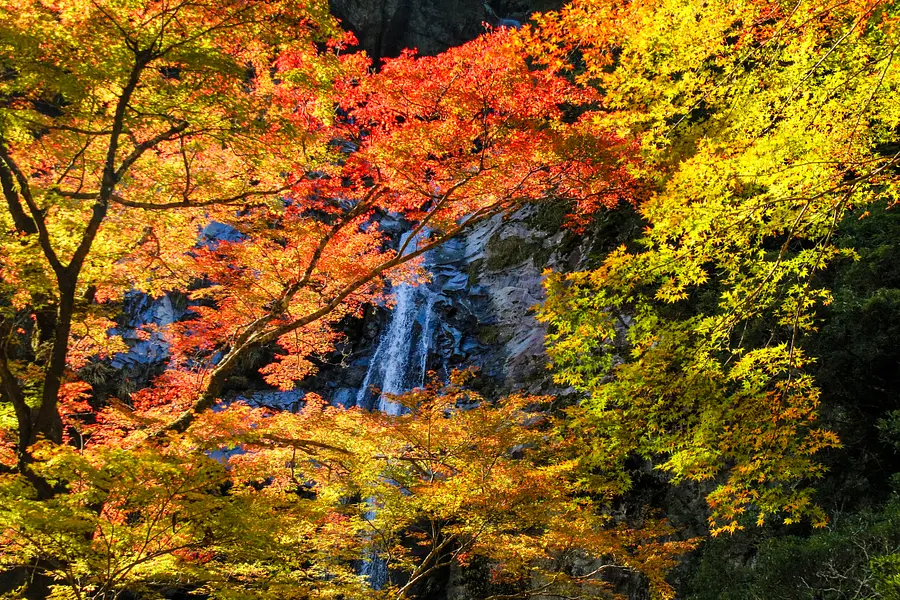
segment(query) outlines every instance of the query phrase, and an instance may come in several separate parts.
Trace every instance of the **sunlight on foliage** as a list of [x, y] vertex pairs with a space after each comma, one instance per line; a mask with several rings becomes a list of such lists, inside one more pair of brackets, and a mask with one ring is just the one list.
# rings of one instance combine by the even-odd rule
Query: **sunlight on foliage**
[[818, 395], [802, 345], [803, 335], [817, 328], [816, 311], [831, 301], [831, 293], [817, 286], [815, 276], [837, 257], [854, 254], [833, 244], [834, 228], [846, 212], [898, 194], [896, 135], [900, 114], [895, 98], [900, 81], [894, 55], [900, 41], [897, 6], [890, 2], [846, 2], [827, 7], [818, 2], [618, 2], [578, 2], [542, 18], [531, 43], [554, 60], [569, 60], [577, 80], [604, 91], [603, 101], [612, 110], [599, 122], [612, 123], [640, 139], [645, 158], [644, 175], [654, 188], [639, 210], [647, 226], [637, 246], [618, 248], [595, 270], [551, 278], [543, 318], [555, 328], [549, 344], [559, 381], [590, 392], [598, 425], [614, 445], [653, 459], [676, 479], [715, 480], [720, 485], [709, 497], [713, 532], [738, 530], [748, 510], [760, 521], [781, 513], [788, 523], [804, 516], [821, 526], [825, 515], [812, 503], [812, 489], [803, 484], [823, 475], [812, 455], [840, 443], [834, 435], [816, 427]]

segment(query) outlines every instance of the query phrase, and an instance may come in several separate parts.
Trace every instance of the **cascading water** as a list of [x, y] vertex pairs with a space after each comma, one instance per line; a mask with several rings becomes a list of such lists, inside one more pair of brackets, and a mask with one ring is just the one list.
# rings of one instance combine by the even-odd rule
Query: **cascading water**
[[[380, 339], [356, 398], [356, 405], [374, 408], [389, 415], [400, 415], [403, 411], [403, 406], [388, 399], [387, 395], [404, 393], [424, 384], [434, 331], [434, 307], [437, 296], [426, 284], [415, 286], [403, 282], [393, 288], [395, 306], [388, 326]], [[365, 556], [360, 572], [374, 589], [381, 589], [387, 583], [389, 574], [386, 561], [379, 557], [377, 551], [373, 549]], [[410, 240], [411, 231], [401, 237], [400, 248], [406, 247], [407, 252], [414, 251], [422, 234]], [[375, 520], [376, 510], [370, 510], [364, 517], [369, 520]], [[424, 266], [428, 267], [428, 257], [426, 253]], [[370, 498], [368, 503], [375, 505], [375, 499]]]
[[[356, 405], [375, 408], [390, 415], [399, 415], [402, 411], [402, 406], [387, 399], [386, 395], [402, 393], [423, 385], [427, 370], [427, 363], [434, 332], [434, 306], [437, 294], [425, 284], [415, 286], [402, 282], [393, 289], [395, 304], [388, 327], [380, 339], [356, 398]], [[403, 235], [400, 244], [401, 249], [409, 241], [407, 252], [414, 251], [421, 234], [410, 241], [410, 232]], [[426, 253], [424, 266], [428, 267], [428, 257]], [[380, 391], [373, 401], [374, 389]]]

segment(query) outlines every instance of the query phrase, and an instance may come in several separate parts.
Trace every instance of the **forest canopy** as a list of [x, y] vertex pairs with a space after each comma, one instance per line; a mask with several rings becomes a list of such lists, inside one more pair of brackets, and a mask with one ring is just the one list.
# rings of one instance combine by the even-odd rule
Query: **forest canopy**
[[[0, 593], [58, 598], [425, 598], [447, 568], [484, 574], [478, 598], [615, 597], [629, 577], [658, 598], [675, 597], [672, 569], [684, 564], [704, 537], [776, 529], [813, 538], [834, 520], [820, 493], [848, 433], [880, 437], [885, 457], [899, 447], [895, 382], [880, 386], [883, 397], [854, 430], [837, 416], [871, 393], [849, 375], [838, 393], [836, 345], [878, 277], [856, 271], [890, 246], [891, 209], [900, 195], [899, 4], [888, 0], [840, 0], [831, 5], [801, 0], [578, 0], [429, 57], [410, 51], [374, 65], [322, 0], [193, 2], [0, 0], [0, 570]], [[546, 302], [539, 308], [558, 397], [511, 390], [487, 395], [468, 372], [434, 374], [431, 382], [397, 397], [398, 415], [340, 406], [308, 391], [294, 411], [259, 407], [242, 400], [234, 382], [250, 373], [270, 390], [298, 391], [347, 340], [347, 325], [401, 284], [426, 284], [426, 253], [534, 205], [564, 213], [561, 236], [597, 237], [612, 214], [637, 226], [566, 272], [546, 273]], [[185, 315], [160, 329], [149, 324], [135, 334], [165, 349], [146, 379], [111, 395], [96, 375], [116, 377], [113, 358], [129, 351], [119, 318], [135, 295], [181, 298]], [[881, 529], [887, 516], [860, 516], [873, 540], [856, 597], [896, 597], [900, 550]], [[704, 531], [670, 522], [658, 502], [641, 497], [645, 478], [697, 491]], [[897, 356], [889, 343], [859, 351], [858, 355]], [[900, 298], [879, 291], [887, 316]], [[385, 225], [387, 218], [403, 223], [402, 237]], [[778, 555], [782, 541], [760, 550]]]

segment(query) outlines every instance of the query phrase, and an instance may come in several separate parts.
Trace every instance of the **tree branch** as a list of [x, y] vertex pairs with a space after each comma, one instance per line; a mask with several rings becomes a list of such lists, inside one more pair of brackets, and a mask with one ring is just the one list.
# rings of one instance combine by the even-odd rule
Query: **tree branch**
[[[160, 203], [144, 202], [126, 199], [116, 192], [109, 198], [112, 203], [131, 208], [150, 210], [164, 210], [178, 208], [185, 208], [213, 206], [224, 206], [243, 203], [251, 198], [273, 196], [284, 192], [292, 188], [297, 183], [296, 181], [280, 187], [264, 190], [251, 190], [229, 197], [222, 197], [199, 201], [188, 201], [184, 200], [173, 202]], [[100, 192], [74, 192], [55, 190], [59, 195], [70, 198], [86, 200], [94, 199], [99, 197]]]
[[447, 562], [443, 563], [439, 561], [440, 555], [447, 546], [456, 539], [456, 535], [449, 535], [431, 549], [426, 557], [416, 568], [405, 585], [397, 591], [397, 597], [401, 598], [406, 596], [412, 587], [416, 583], [428, 575], [441, 566], [447, 566]]
[[314, 440], [302, 439], [296, 439], [270, 435], [262, 435], [263, 439], [270, 441], [275, 444], [281, 445], [307, 451], [310, 449], [315, 449], [326, 450], [346, 455], [352, 454], [349, 450]]
[[[187, 430], [199, 414], [212, 407], [218, 400], [226, 379], [239, 360], [250, 348], [276, 340], [280, 337], [318, 320], [335, 310], [346, 298], [390, 269], [410, 261], [453, 238], [472, 226], [508, 209], [514, 200], [499, 201], [476, 212], [444, 235], [406, 255], [398, 255], [375, 268], [359, 279], [346, 286], [321, 308], [300, 318], [270, 330], [240, 336], [243, 342], [231, 349], [210, 374], [206, 388], [191, 407], [151, 437], [161, 437], [168, 431], [183, 432]], [[272, 318], [267, 314], [266, 322]]]
[[4, 161], [0, 161], [0, 185], [7, 203], [8, 209], [12, 217], [16, 228], [20, 233], [31, 234], [38, 233], [38, 229], [33, 219], [25, 213], [16, 190], [12, 173], [7, 167]]
[[43, 252], [51, 267], [59, 278], [64, 268], [53, 249], [50, 241], [49, 232], [44, 221], [43, 213], [34, 201], [27, 179], [9, 153], [4, 141], [0, 138], [0, 160], [4, 163], [15, 179], [22, 197], [31, 214], [32, 221], [36, 227], [39, 238], [39, 243]]
[[[92, 209], [91, 217], [68, 266], [55, 268], [60, 296], [52, 349], [45, 374], [41, 405], [33, 414], [31, 438], [28, 445], [32, 444], [36, 435], [43, 434], [56, 443], [62, 442], [62, 423], [58, 408], [58, 396], [61, 385], [61, 379], [65, 370], [71, 324], [75, 306], [75, 294], [80, 271], [107, 212], [110, 201], [122, 171], [114, 168], [118, 152], [119, 139], [124, 129], [125, 113], [143, 72], [154, 57], [150, 52], [136, 52], [134, 65], [118, 99], [106, 156], [100, 193]], [[42, 220], [36, 218], [42, 237], [47, 239], [46, 245], [52, 253]], [[29, 195], [22, 193], [32, 211], [37, 211]]]
[[118, 169], [116, 169], [114, 175], [116, 184], [133, 164], [148, 150], [152, 149], [162, 142], [171, 140], [176, 138], [185, 132], [189, 125], [188, 121], [182, 121], [177, 124], [149, 139], [137, 145], [127, 157], [122, 162]]

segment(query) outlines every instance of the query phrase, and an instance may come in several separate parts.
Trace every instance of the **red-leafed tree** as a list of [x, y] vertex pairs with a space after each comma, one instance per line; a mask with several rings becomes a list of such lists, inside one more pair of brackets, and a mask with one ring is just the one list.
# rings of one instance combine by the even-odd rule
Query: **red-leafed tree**
[[[348, 41], [321, 1], [136, 2], [0, 2], [0, 179], [5, 207], [0, 213], [0, 411], [3, 563], [38, 564], [77, 597], [112, 598], [123, 589], [147, 591], [168, 577], [211, 593], [223, 587], [278, 598], [366, 594], [350, 567], [364, 539], [362, 482], [382, 485], [378, 454], [401, 452], [390, 435], [380, 447], [360, 443], [360, 424], [381, 427], [360, 412], [326, 409], [310, 400], [302, 414], [269, 414], [235, 403], [217, 412], [229, 379], [257, 347], [274, 348], [275, 360], [259, 369], [269, 383], [287, 389], [314, 370], [309, 358], [333, 348], [336, 323], [382, 293], [386, 281], [417, 277], [416, 258], [480, 222], [534, 201], [571, 201], [581, 215], [628, 197], [630, 143], [595, 125], [600, 98], [571, 84], [555, 70], [530, 66], [517, 31], [497, 31], [436, 57], [401, 56], [374, 74], [363, 56], [344, 53]], [[162, 373], [145, 389], [100, 405], [78, 373], [89, 363], [126, 349], [108, 330], [128, 290], [181, 292], [192, 300], [188, 317], [162, 330], [170, 353]], [[530, 467], [504, 458], [517, 434], [487, 416], [484, 449], [514, 473]], [[396, 213], [409, 223], [417, 247], [394, 247], [377, 222], [383, 213]], [[241, 445], [242, 452], [222, 465], [207, 454]], [[211, 224], [230, 231], [228, 238], [205, 239], [200, 233]], [[576, 492], [568, 475], [558, 479], [560, 497]], [[600, 538], [600, 519], [584, 524]], [[656, 556], [635, 540], [636, 555]], [[76, 431], [79, 449], [64, 441]], [[464, 469], [467, 453], [452, 469]]]
[[[59, 443], [63, 434], [59, 405], [64, 383], [74, 381], [86, 357], [120, 349], [104, 333], [109, 313], [126, 290], [189, 290], [200, 303], [189, 320], [168, 328], [172, 356], [166, 373], [138, 399], [160, 426], [146, 432], [181, 431], [220, 398], [225, 379], [250, 348], [277, 343], [279, 360], [263, 369], [269, 381], [286, 387], [310, 372], [309, 355], [329, 349], [332, 324], [381, 292], [385, 277], [402, 278], [418, 255], [483, 220], [529, 202], [553, 197], [573, 199], [589, 207], [616, 203], [628, 189], [620, 139], [590, 131], [588, 114], [573, 119], [562, 110], [597, 100], [549, 70], [530, 70], [514, 33], [500, 31], [434, 58], [403, 56], [371, 75], [362, 56], [340, 54], [344, 40], [322, 6], [303, 3], [157, 4], [54, 7], [35, 2], [24, 9], [4, 7], [4, 37], [16, 42], [4, 48], [3, 119], [0, 171], [4, 184], [4, 311], [3, 398], [16, 409], [20, 461], [29, 445], [42, 436]], [[416, 250], [389, 248], [375, 215], [398, 212], [416, 229], [431, 228], [432, 236]], [[212, 221], [235, 229], [233, 240], [198, 244], [198, 233]], [[26, 397], [39, 388], [39, 401]]]

